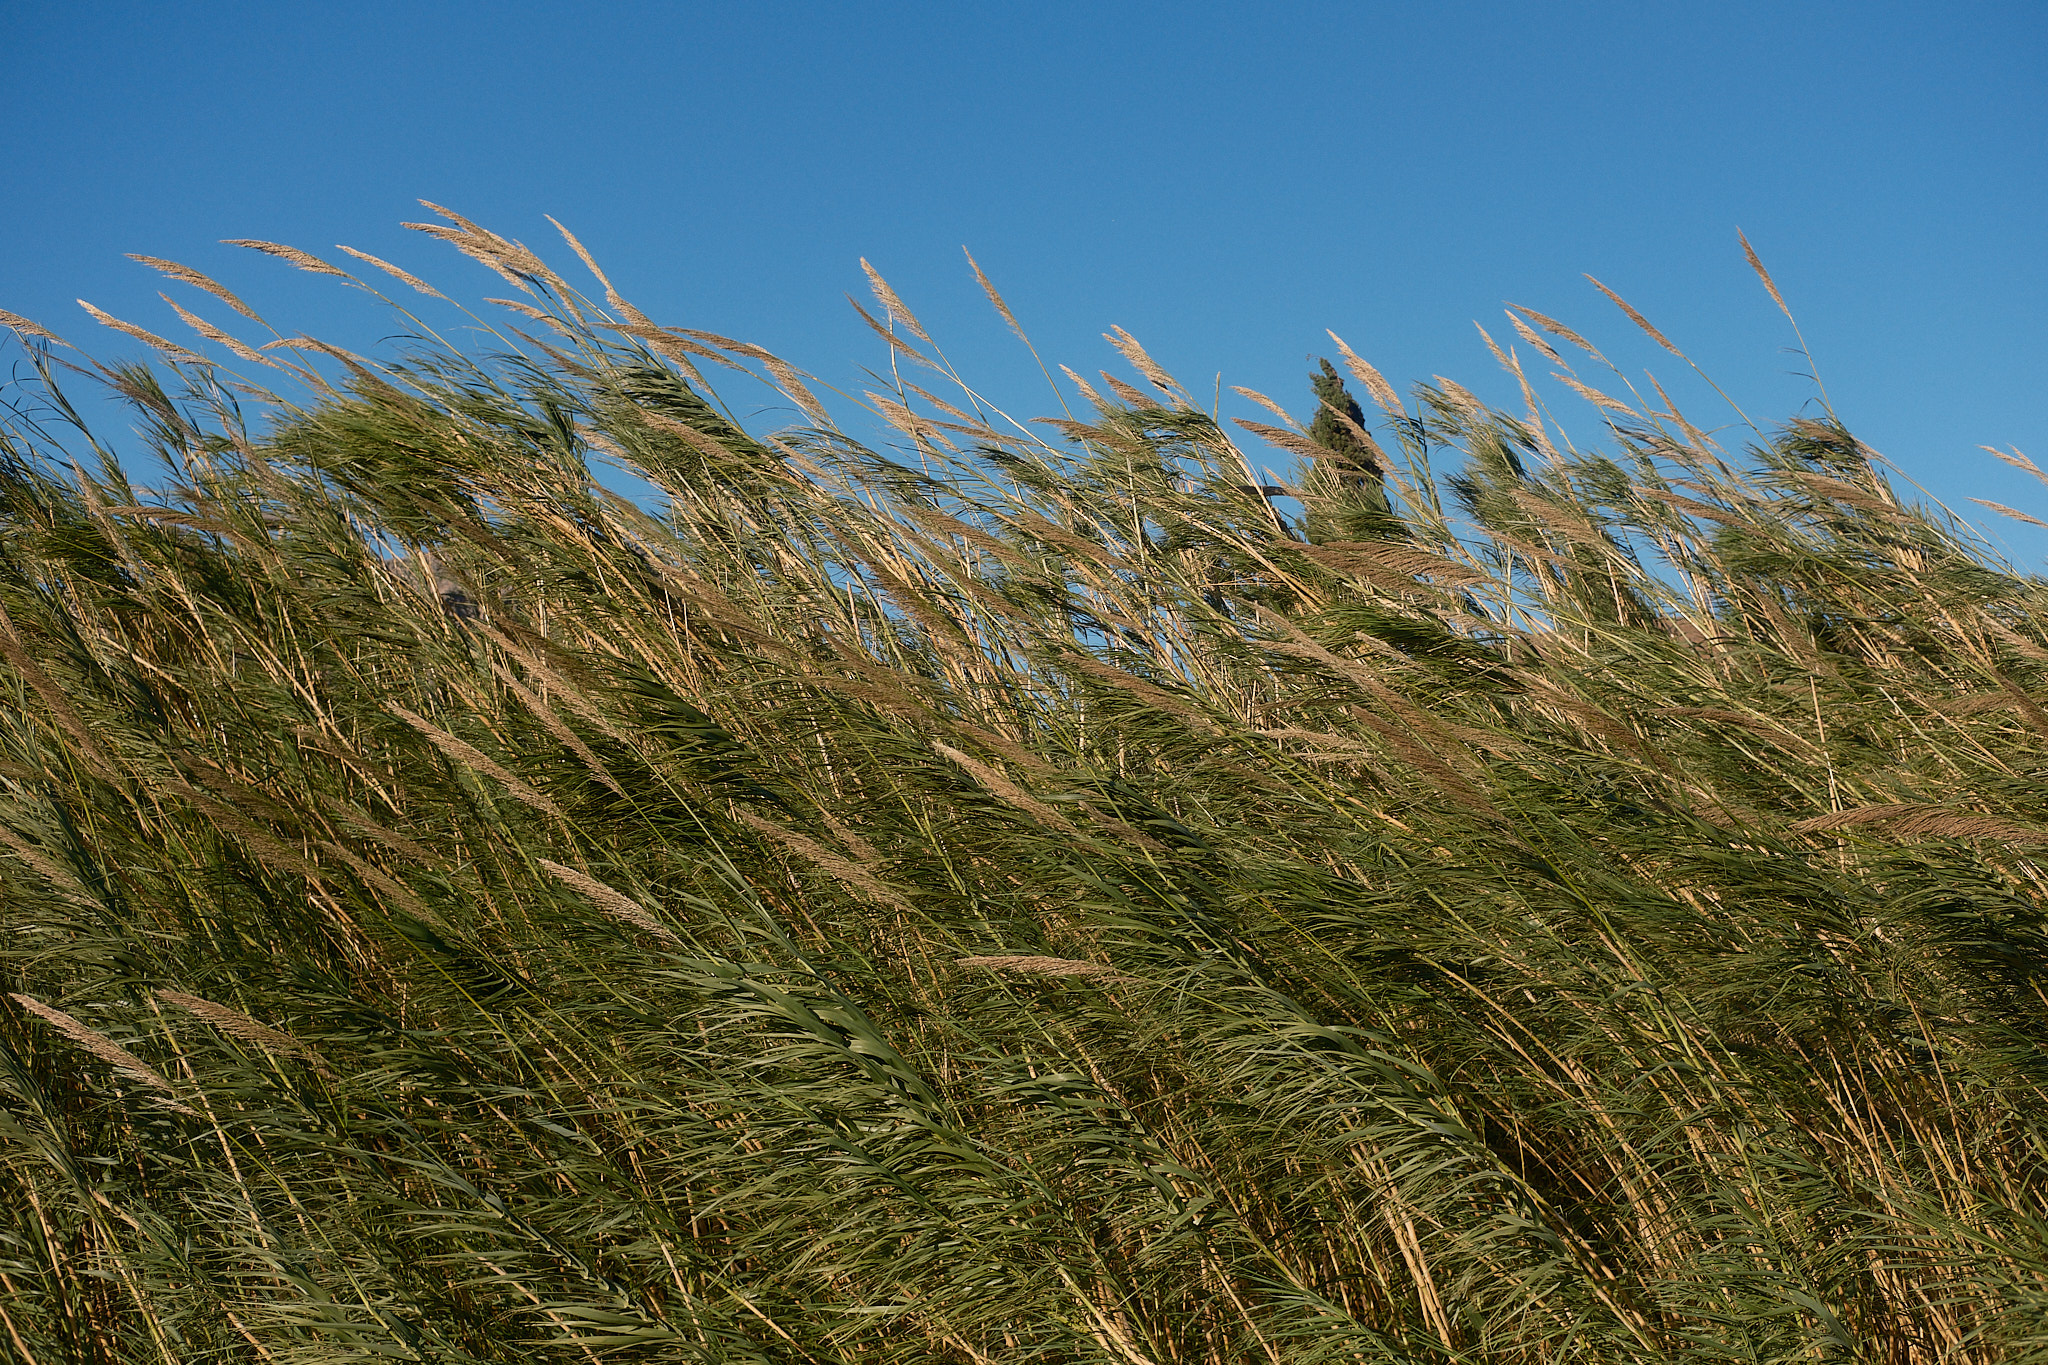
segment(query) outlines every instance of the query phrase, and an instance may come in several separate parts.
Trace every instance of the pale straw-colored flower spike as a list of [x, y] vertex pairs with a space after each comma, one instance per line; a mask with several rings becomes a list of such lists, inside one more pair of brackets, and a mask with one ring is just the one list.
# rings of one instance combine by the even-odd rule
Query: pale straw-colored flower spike
[[1396, 392], [1380, 372], [1356, 354], [1334, 331], [1328, 333], [1337, 346], [1350, 372], [1364, 384], [1378, 406], [1390, 416], [1401, 417], [1406, 415]]
[[237, 312], [261, 324], [264, 320], [249, 306], [224, 286], [197, 270], [179, 263], [142, 254], [128, 253], [128, 258], [145, 264], [172, 278], [192, 285], [222, 300]]
[[307, 1062], [324, 1075], [332, 1075], [311, 1048], [289, 1034], [263, 1024], [236, 1009], [180, 991], [160, 988], [153, 993], [160, 999], [197, 1016], [229, 1036], [276, 1053], [297, 1057]]
[[[164, 1076], [141, 1059], [106, 1036], [88, 1027], [67, 1013], [47, 1005], [26, 994], [10, 993], [12, 998], [25, 1009], [38, 1016], [129, 1079], [166, 1094], [174, 1094], [174, 1088]], [[174, 1100], [163, 1102], [179, 1112], [190, 1114], [195, 1111]]]
[[1094, 978], [1127, 985], [1144, 984], [1140, 979], [1126, 975], [1105, 964], [1086, 960], [1067, 959], [1038, 955], [1007, 954], [1003, 955], [976, 955], [955, 959], [956, 966], [1043, 976]]
[[612, 887], [576, 869], [545, 858], [538, 858], [538, 864], [559, 881], [582, 893], [609, 916], [671, 943], [680, 943], [678, 936], [637, 901]]
[[865, 258], [861, 258], [859, 264], [869, 279], [875, 295], [889, 316], [900, 322], [918, 338], [928, 345], [933, 345], [932, 339], [892, 288]]
[[116, 318], [84, 300], [79, 298], [78, 303], [86, 312], [103, 325], [128, 335], [158, 350], [174, 362], [206, 364], [205, 358], [140, 327]]
[[337, 249], [355, 258], [363, 261], [398, 279], [424, 295], [445, 301], [447, 297], [431, 285], [401, 268], [373, 255], [345, 245], [337, 244]]
[[223, 244], [240, 246], [280, 258], [301, 269], [313, 273], [330, 275], [353, 281], [353, 276], [299, 249], [282, 244], [254, 239], [222, 239]]
[[65, 342], [47, 329], [27, 318], [6, 310], [0, 310], [0, 326], [4, 326], [26, 337], [47, 341], [57, 345], [69, 347], [69, 343]]
[[187, 310], [166, 294], [158, 294], [187, 325], [204, 338], [224, 347], [241, 359], [276, 369], [286, 368], [276, 361], [262, 354], [250, 346]]

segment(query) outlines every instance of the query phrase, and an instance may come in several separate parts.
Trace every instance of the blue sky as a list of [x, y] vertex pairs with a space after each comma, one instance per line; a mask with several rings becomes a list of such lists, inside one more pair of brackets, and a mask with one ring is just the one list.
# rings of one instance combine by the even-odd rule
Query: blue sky
[[[1333, 328], [1399, 385], [1440, 373], [1518, 408], [1471, 323], [1507, 340], [1502, 301], [1523, 302], [1576, 326], [1632, 374], [1650, 366], [1702, 426], [1730, 416], [1581, 278], [1595, 274], [1647, 314], [1766, 426], [1812, 407], [1790, 332], [1740, 257], [1736, 228], [1749, 233], [1799, 317], [1836, 407], [1852, 428], [1952, 506], [1984, 496], [2048, 517], [2048, 490], [1976, 449], [2015, 445], [2048, 464], [2048, 6], [2037, 0], [1944, 3], [860, 4], [26, 4], [0, 2], [0, 86], [10, 93], [0, 176], [0, 303], [107, 357], [139, 349], [81, 314], [78, 296], [156, 332], [183, 335], [133, 251], [179, 260], [227, 281], [281, 327], [367, 349], [398, 326], [368, 300], [217, 239], [270, 238], [336, 259], [339, 242], [397, 261], [467, 300], [504, 291], [500, 280], [399, 224], [432, 198], [570, 265], [543, 213], [577, 230], [627, 296], [658, 321], [747, 338], [847, 390], [886, 358], [841, 296], [866, 294], [860, 256], [885, 273], [965, 372], [1034, 414], [1054, 408], [1031, 362], [987, 308], [959, 253], [970, 245], [1050, 361], [1123, 369], [1100, 333], [1121, 324], [1197, 394], [1249, 385], [1307, 412], [1305, 372]], [[2048, 537], [1983, 514], [2021, 563], [2041, 566]], [[1563, 414], [1575, 440], [1597, 439], [1597, 422], [1583, 408]], [[188, 289], [179, 300], [223, 325], [235, 318]]]

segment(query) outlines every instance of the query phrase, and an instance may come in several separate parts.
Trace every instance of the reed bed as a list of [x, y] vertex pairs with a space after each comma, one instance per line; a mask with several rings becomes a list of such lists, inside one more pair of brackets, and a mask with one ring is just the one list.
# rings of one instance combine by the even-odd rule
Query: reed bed
[[[573, 285], [529, 249], [443, 210], [425, 229], [504, 278], [497, 341], [467, 354], [433, 338], [377, 359], [278, 332], [250, 341], [261, 317], [219, 282], [165, 260], [193, 346], [98, 312], [161, 359], [98, 367], [25, 318], [0, 461], [0, 1154], [0, 1353], [25, 1362], [1189, 1362], [2020, 1361], [2048, 1359], [2048, 960], [2041, 845], [2048, 842], [2048, 593], [1949, 514], [1910, 499], [1832, 415], [1712, 440], [1657, 392], [1640, 397], [1569, 327], [1521, 309], [1500, 355], [1529, 399], [1517, 416], [1443, 380], [1404, 396], [1339, 341], [1305, 412], [1240, 425], [1298, 459], [1293, 482], [1264, 486], [1242, 444], [1122, 332], [1128, 376], [1065, 377], [1082, 417], [1011, 421], [959, 375], [879, 274], [871, 316], [892, 375], [843, 426], [797, 368], [748, 343], [654, 323], [611, 289]], [[170, 482], [141, 489], [64, 396], [89, 380], [123, 394]], [[441, 293], [377, 258], [246, 242], [285, 267]], [[705, 375], [780, 392], [802, 424], [754, 432], [724, 410]], [[1600, 448], [1567, 444], [1546, 395], [1594, 405]], [[627, 499], [597, 476], [610, 466], [657, 491]]]

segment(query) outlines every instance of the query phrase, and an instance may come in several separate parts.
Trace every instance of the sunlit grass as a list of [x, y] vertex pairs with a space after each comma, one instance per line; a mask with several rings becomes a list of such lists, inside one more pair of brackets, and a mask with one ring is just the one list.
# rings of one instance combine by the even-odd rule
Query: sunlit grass
[[[2048, 963], [2039, 846], [2048, 840], [2048, 593], [1944, 515], [1911, 503], [1832, 417], [1718, 447], [1676, 412], [1606, 382], [1569, 329], [1528, 313], [1517, 350], [1581, 392], [1532, 373], [1528, 414], [1496, 413], [1453, 385], [1397, 391], [1340, 348], [1372, 417], [1325, 375], [1322, 408], [1245, 426], [1305, 461], [1294, 484], [1268, 491], [1230, 435], [1126, 337], [1132, 378], [1065, 390], [1087, 419], [1033, 425], [990, 410], [878, 277], [877, 310], [902, 386], [868, 396], [895, 449], [836, 424], [806, 375], [741, 342], [657, 327], [603, 284], [588, 299], [526, 250], [449, 214], [439, 234], [522, 290], [502, 354], [363, 358], [196, 329], [242, 378], [145, 331], [164, 363], [106, 369], [176, 482], [147, 494], [65, 416], [61, 342], [11, 314], [43, 386], [15, 389], [0, 479], [0, 893], [6, 909], [0, 1043], [0, 1348], [26, 1361], [1238, 1361], [2027, 1360], [2048, 1356]], [[742, 431], [703, 380], [719, 364], [753, 369], [809, 418], [801, 429]], [[1600, 451], [1567, 447], [1540, 404], [1589, 396], [1611, 429]], [[592, 464], [613, 463], [662, 492], [643, 506], [606, 490]], [[150, 262], [254, 318], [211, 279]]]

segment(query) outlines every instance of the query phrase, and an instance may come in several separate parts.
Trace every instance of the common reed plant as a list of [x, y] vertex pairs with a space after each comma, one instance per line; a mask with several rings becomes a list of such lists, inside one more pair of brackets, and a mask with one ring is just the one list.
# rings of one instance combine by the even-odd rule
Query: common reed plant
[[[1229, 429], [1120, 332], [1129, 377], [1064, 380], [1081, 416], [1013, 420], [959, 374], [879, 274], [871, 316], [892, 376], [842, 425], [803, 372], [752, 344], [653, 322], [606, 283], [577, 287], [527, 248], [448, 212], [424, 228], [505, 279], [498, 339], [466, 353], [433, 337], [377, 359], [276, 332], [218, 281], [166, 260], [193, 347], [100, 313], [162, 359], [98, 367], [25, 318], [0, 466], [0, 1094], [0, 1354], [33, 1365], [97, 1362], [1186, 1362], [2018, 1361], [2048, 1359], [2048, 955], [2040, 846], [2048, 840], [2048, 594], [1951, 515], [1910, 499], [1832, 415], [1712, 439], [1654, 389], [1645, 400], [1569, 327], [1523, 309], [1499, 354], [1529, 399], [1517, 416], [1443, 380], [1403, 396], [1339, 341], [1313, 410], [1240, 425], [1301, 459], [1296, 480], [1268, 488]], [[122, 394], [168, 481], [142, 489], [64, 396], [88, 378]], [[439, 294], [394, 265], [247, 241], [285, 267]], [[802, 423], [750, 431], [707, 379], [778, 390]], [[1589, 400], [1606, 429], [1597, 450], [1567, 444], [1546, 403]]]

